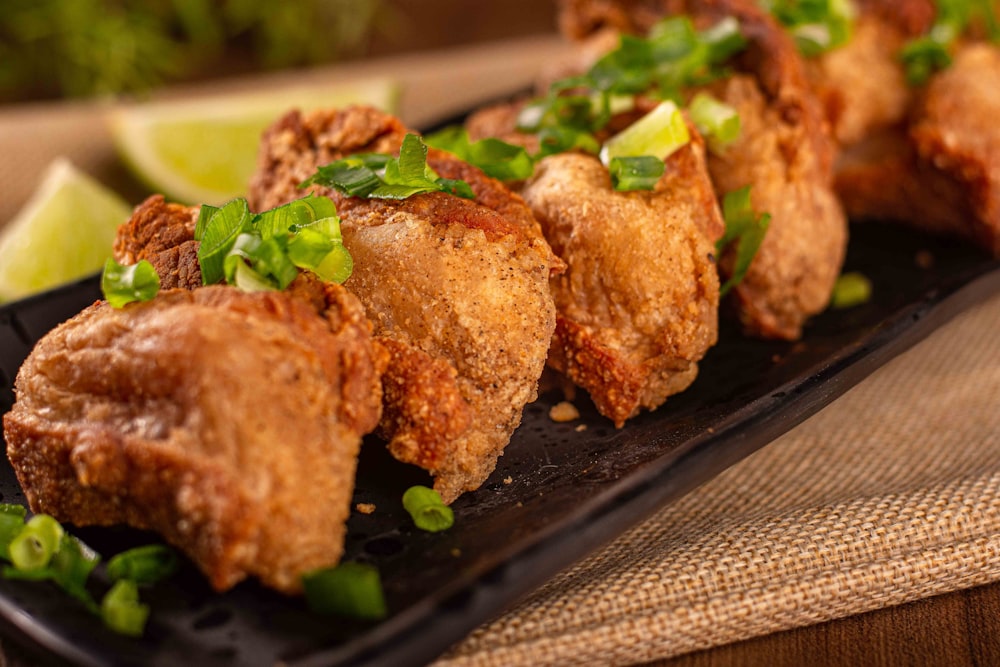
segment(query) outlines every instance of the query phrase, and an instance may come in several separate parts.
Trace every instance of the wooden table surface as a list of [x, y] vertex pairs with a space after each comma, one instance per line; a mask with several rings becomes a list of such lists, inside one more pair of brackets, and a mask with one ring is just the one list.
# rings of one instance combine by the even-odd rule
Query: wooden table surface
[[940, 596], [834, 621], [774, 634], [652, 663], [646, 667], [736, 667], [766, 665], [770, 667], [798, 667], [804, 665], [821, 665], [832, 667], [927, 665], [946, 667], [982, 667], [1000, 664], [1000, 583]]

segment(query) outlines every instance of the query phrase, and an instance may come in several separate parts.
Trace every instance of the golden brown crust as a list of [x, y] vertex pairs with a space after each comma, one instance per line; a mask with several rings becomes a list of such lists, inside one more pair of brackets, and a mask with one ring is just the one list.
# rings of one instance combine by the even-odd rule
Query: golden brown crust
[[145, 259], [150, 262], [160, 277], [162, 289], [180, 288], [191, 289], [201, 285], [201, 274], [197, 256], [198, 245], [193, 239], [199, 208], [166, 202], [162, 195], [152, 195], [135, 208], [129, 220], [119, 226], [113, 246], [114, 258], [121, 264], [130, 265]]
[[219, 591], [252, 574], [280, 591], [298, 592], [303, 571], [336, 563], [340, 557], [361, 434], [377, 422], [381, 400], [379, 374], [386, 363], [385, 351], [373, 344], [360, 304], [336, 286], [321, 317], [308, 300], [281, 292], [244, 293], [229, 287], [216, 286], [190, 291], [163, 291], [156, 299], [117, 310], [100, 301], [43, 337], [22, 367], [16, 381], [17, 402], [3, 420], [9, 456], [32, 509], [78, 525], [123, 523], [157, 532], [192, 558]]

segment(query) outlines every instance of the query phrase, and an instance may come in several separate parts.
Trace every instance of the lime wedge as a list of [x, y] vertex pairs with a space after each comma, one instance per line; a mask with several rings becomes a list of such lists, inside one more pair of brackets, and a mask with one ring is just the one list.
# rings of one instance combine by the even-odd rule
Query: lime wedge
[[0, 301], [18, 298], [97, 272], [110, 255], [117, 227], [129, 217], [131, 210], [124, 200], [76, 168], [66, 158], [59, 158], [48, 167], [40, 184], [31, 198], [8, 225], [0, 229]]
[[277, 118], [292, 108], [308, 109], [342, 106], [353, 103], [367, 103], [393, 113], [397, 105], [398, 85], [388, 78], [373, 78], [357, 82], [278, 91], [268, 94], [254, 93], [203, 98], [193, 101], [148, 103], [117, 109], [110, 116], [111, 131], [120, 154], [135, 173], [154, 190], [182, 203], [219, 205], [246, 192], [248, 180], [255, 168], [261, 132]]

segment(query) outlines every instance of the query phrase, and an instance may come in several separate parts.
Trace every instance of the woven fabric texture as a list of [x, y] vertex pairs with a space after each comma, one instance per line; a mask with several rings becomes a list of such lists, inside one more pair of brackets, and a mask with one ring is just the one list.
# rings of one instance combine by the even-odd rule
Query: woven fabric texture
[[966, 312], [914, 348], [881, 369], [811, 419], [542, 587], [515, 609], [473, 633], [436, 663], [436, 667], [504, 665], [624, 665], [646, 662], [1000, 580], [1000, 343], [1000, 294]]

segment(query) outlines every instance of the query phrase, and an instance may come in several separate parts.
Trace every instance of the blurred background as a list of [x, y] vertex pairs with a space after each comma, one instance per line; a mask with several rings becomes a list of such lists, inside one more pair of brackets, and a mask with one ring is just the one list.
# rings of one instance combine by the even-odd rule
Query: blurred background
[[4, 0], [0, 14], [0, 104], [125, 94], [139, 96], [165, 84], [207, 80], [262, 71], [286, 70], [377, 56], [555, 32], [554, 0], [303, 0], [272, 2], [253, 0]]

